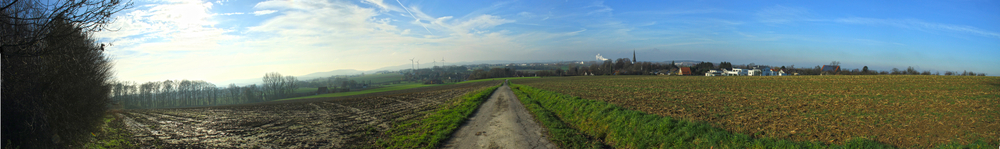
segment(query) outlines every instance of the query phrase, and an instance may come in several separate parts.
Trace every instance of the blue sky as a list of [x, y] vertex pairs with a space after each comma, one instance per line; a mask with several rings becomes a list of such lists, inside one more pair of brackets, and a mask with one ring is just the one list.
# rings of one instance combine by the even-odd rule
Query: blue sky
[[436, 1], [410, 0], [250, 0], [135, 0], [135, 8], [116, 14], [118, 19], [111, 26], [119, 31], [95, 33], [100, 40], [114, 45], [109, 49], [115, 60], [118, 79], [142, 82], [175, 79], [204, 80], [217, 83], [238, 79], [257, 78], [268, 72], [297, 75], [340, 69], [370, 70], [388, 66], [407, 65], [413, 57], [426, 66], [436, 61], [460, 62], [504, 60], [518, 61], [591, 60], [598, 54], [608, 58], [630, 57], [634, 48], [640, 61], [694, 60], [715, 62], [728, 61], [737, 64], [755, 63], [764, 65], [810, 67], [840, 61], [845, 68], [860, 68], [864, 66], [879, 70], [912, 66], [919, 70], [942, 71], [972, 71], [1000, 75], [1000, 23], [1000, 2], [994, 1], [651, 1]]

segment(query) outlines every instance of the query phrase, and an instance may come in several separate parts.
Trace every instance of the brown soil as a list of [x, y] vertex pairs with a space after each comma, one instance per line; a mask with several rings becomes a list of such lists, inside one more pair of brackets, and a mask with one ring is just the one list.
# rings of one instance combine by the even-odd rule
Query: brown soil
[[781, 77], [673, 77], [651, 76], [626, 76], [622, 77], [570, 77], [523, 80], [512, 80], [512, 82], [589, 99], [604, 101], [635, 110], [670, 117], [706, 122], [729, 131], [761, 137], [839, 144], [854, 138], [865, 138], [879, 142], [905, 148], [928, 148], [947, 143], [969, 144], [977, 140], [997, 143], [1000, 139], [1000, 95], [1000, 79], [993, 77], [923, 76], [825, 76]]
[[419, 119], [428, 111], [436, 108], [441, 104], [474, 90], [499, 83], [497, 80], [492, 82], [473, 83], [368, 94], [355, 96], [262, 103], [244, 105], [175, 109], [127, 110], [122, 115], [129, 130], [133, 133], [140, 146], [147, 147], [194, 148], [372, 148], [379, 134], [401, 121]]

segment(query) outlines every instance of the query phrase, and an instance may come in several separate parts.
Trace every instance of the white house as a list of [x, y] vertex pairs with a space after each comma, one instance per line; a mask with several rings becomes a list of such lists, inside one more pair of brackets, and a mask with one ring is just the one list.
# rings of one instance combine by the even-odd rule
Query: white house
[[762, 76], [784, 76], [786, 75], [784, 71], [779, 69], [773, 69], [768, 67], [764, 67], [762, 74]]
[[719, 71], [721, 70], [710, 70], [704, 74], [706, 75], [704, 76], [721, 76], [723, 75], [725, 70]]
[[748, 70], [747, 73], [748, 76], [760, 76], [762, 71], [763, 70], [756, 68], [755, 68]]
[[725, 71], [725, 75], [728, 76], [746, 76], [748, 72], [747, 71], [749, 70], [745, 69], [737, 68], [731, 68], [733, 69], [729, 71]]
[[747, 69], [737, 68], [733, 68], [730, 70], [723, 69], [721, 70], [709, 70], [704, 76], [784, 76], [788, 75], [782, 70], [772, 69], [769, 67], [762, 67], [760, 68]]

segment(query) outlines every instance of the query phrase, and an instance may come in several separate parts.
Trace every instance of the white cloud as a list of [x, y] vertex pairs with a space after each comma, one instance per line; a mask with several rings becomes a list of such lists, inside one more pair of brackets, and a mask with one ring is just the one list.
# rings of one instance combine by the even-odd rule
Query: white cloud
[[[277, 1], [268, 1], [257, 4], [255, 9], [267, 9], [282, 10], [282, 14], [269, 19], [257, 26], [249, 27], [250, 34], [264, 34], [265, 36], [242, 44], [253, 49], [259, 49], [263, 52], [288, 52], [296, 54], [276, 54], [265, 59], [300, 69], [263, 67], [259, 68], [294, 75], [298, 72], [305, 73], [330, 69], [369, 69], [405, 63], [383, 62], [387, 60], [431, 56], [440, 58], [440, 55], [485, 55], [485, 53], [496, 52], [511, 48], [525, 48], [505, 31], [488, 31], [496, 26], [515, 21], [491, 15], [481, 15], [465, 20], [452, 20], [452, 16], [434, 17], [423, 13], [419, 7], [407, 7], [415, 19], [427, 20], [413, 23], [448, 33], [443, 36], [426, 36], [417, 35], [409, 29], [400, 29], [396, 24], [402, 23], [381, 15], [380, 7], [368, 8], [345, 2], [329, 1], [301, 1], [311, 6], [298, 6], [297, 2]], [[470, 56], [458, 58], [447, 57], [448, 60], [467, 61], [485, 57]], [[391, 55], [375, 54], [371, 53], [396, 53]]]
[[278, 12], [275, 10], [258, 10], [260, 11], [256, 11], [252, 13], [257, 16], [270, 14], [273, 13]]
[[[213, 28], [217, 24], [211, 17], [218, 15], [210, 11], [214, 3], [194, 0], [181, 0], [177, 1], [169, 1], [165, 4], [153, 5], [148, 9], [134, 11], [115, 17], [118, 19], [108, 27], [121, 30], [95, 33], [95, 37], [106, 42], [115, 42], [115, 46], [110, 48], [123, 53], [154, 53], [166, 51], [183, 51], [202, 50], [213, 45], [219, 41], [233, 39], [235, 36], [225, 35], [232, 30]], [[145, 44], [153, 44], [174, 45], [176, 46], [146, 46], [141, 49], [135, 49]], [[228, 13], [229, 15], [238, 13]]]
[[384, 3], [384, 1], [382, 0], [362, 0], [362, 2], [376, 6], [379, 8], [381, 8], [381, 11], [395, 11], [399, 12], [400, 10], [397, 8], [391, 5]]
[[[201, 79], [205, 77], [193, 76], [201, 73], [189, 71], [194, 70], [210, 69], [213, 67], [199, 67], [207, 64], [216, 63], [214, 59], [206, 57], [206, 53], [213, 53], [218, 52], [226, 46], [223, 42], [231, 41], [239, 37], [226, 34], [234, 31], [213, 27], [218, 23], [212, 19], [216, 16], [236, 15], [241, 13], [224, 13], [220, 14], [211, 12], [213, 2], [193, 0], [177, 0], [175, 1], [164, 1], [160, 4], [146, 5], [142, 7], [147, 9], [137, 10], [116, 16], [116, 21], [107, 26], [118, 31], [97, 32], [93, 35], [102, 42], [109, 42], [114, 44], [106, 50], [115, 58], [117, 76], [122, 80], [130, 80], [142, 82], [167, 79], [166, 76], [179, 77], [186, 79]], [[174, 73], [188, 72], [180, 75]], [[215, 1], [220, 4], [223, 1]], [[220, 56], [216, 53], [211, 55]]]
[[[516, 34], [498, 27], [518, 21], [504, 15], [482, 14], [458, 18], [424, 13], [419, 6], [401, 7], [408, 9], [414, 21], [400, 21], [393, 9], [392, 5], [386, 5], [380, 1], [365, 1], [361, 4], [334, 0], [270, 0], [257, 3], [252, 10], [274, 13], [263, 18], [262, 22], [245, 27], [245, 31], [215, 28], [216, 23], [212, 17], [223, 17], [239, 13], [211, 13], [212, 4], [200, 1], [182, 1], [153, 6], [148, 10], [136, 10], [114, 24], [124, 29], [118, 32], [102, 32], [100, 36], [117, 42], [111, 50], [117, 58], [116, 70], [121, 80], [148, 81], [161, 81], [167, 79], [188, 79], [205, 80], [217, 83], [226, 80], [256, 78], [268, 72], [279, 72], [285, 75], [302, 75], [314, 72], [338, 69], [354, 69], [365, 70], [409, 63], [408, 59], [414, 57], [428, 61], [444, 57], [450, 62], [499, 59], [498, 53], [506, 53], [510, 50], [518, 50], [529, 53], [557, 48], [566, 50], [607, 48], [605, 39], [587, 39], [577, 36], [591, 31], [582, 27], [578, 30], [552, 33], [544, 32], [520, 32]], [[424, 25], [428, 31], [434, 31], [438, 35], [430, 35], [419, 30]], [[575, 44], [541, 44], [544, 40]], [[180, 10], [194, 15], [170, 15]], [[503, 60], [525, 60], [531, 58], [521, 56]], [[190, 6], [183, 9], [177, 5]]]
[[474, 18], [457, 24], [451, 27], [455, 32], [461, 34], [471, 31], [481, 29], [486, 29], [494, 27], [503, 24], [515, 22], [514, 20], [507, 20], [496, 16], [488, 15], [481, 15]]
[[536, 17], [536, 15], [532, 13], [528, 12], [521, 12], [517, 14], [520, 16], [530, 18]]
[[240, 12], [231, 12], [233, 13], [228, 13], [214, 14], [217, 15], [227, 16], [230, 15], [241, 15], [246, 13]]

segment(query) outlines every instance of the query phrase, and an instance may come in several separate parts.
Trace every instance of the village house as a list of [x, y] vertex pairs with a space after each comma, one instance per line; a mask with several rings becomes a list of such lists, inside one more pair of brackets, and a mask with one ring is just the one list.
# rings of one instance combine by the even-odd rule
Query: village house
[[682, 75], [692, 75], [692, 73], [690, 67], [681, 67], [680, 71], [679, 69], [679, 74]]
[[726, 71], [724, 70], [710, 70], [704, 74], [706, 75], [704, 76], [721, 76], [723, 75], [723, 71]]
[[730, 70], [723, 69], [721, 70], [710, 70], [706, 72], [705, 76], [786, 76], [785, 72], [782, 70], [773, 69], [769, 67], [763, 67], [759, 68], [755, 67], [756, 68], [749, 69], [737, 68], [733, 68]]

